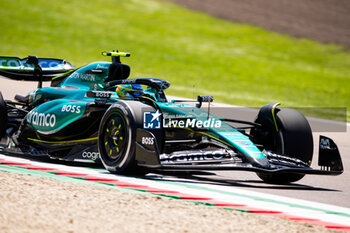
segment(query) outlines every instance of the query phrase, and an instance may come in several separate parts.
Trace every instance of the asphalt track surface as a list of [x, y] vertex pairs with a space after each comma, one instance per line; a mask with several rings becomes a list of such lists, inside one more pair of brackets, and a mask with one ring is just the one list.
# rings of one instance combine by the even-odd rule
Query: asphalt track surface
[[[263, 183], [254, 173], [238, 171], [225, 171], [193, 173], [193, 174], [182, 172], [167, 174], [158, 174], [159, 179], [177, 179], [181, 182], [190, 183], [206, 183], [215, 184], [219, 186], [232, 187], [236, 187], [252, 191], [278, 195], [329, 204], [350, 208], [350, 173], [348, 169], [350, 168], [350, 125], [342, 123], [343, 128], [345, 132], [318, 132], [314, 134], [315, 148], [314, 154], [313, 167], [317, 166], [318, 150], [318, 138], [319, 134], [331, 137], [337, 144], [341, 154], [345, 171], [341, 176], [326, 176], [308, 175], [298, 182], [288, 185], [273, 185]], [[15, 94], [20, 94], [24, 95], [36, 88], [36, 83], [16, 81], [14, 81], [0, 77], [0, 89], [5, 99], [13, 99]], [[245, 108], [234, 108], [238, 110], [235, 115], [230, 114], [230, 117], [247, 120], [253, 120], [256, 115], [257, 110]], [[315, 119], [309, 119], [312, 128], [318, 130], [318, 124], [327, 125], [327, 130], [334, 128], [339, 129], [338, 123]], [[228, 106], [214, 103], [214, 107], [226, 107]], [[52, 160], [52, 164], [58, 161]]]
[[[207, 174], [193, 175], [187, 178], [195, 181], [213, 183], [219, 185], [237, 187], [249, 190], [295, 198], [324, 203], [336, 205], [344, 207], [350, 207], [350, 173], [348, 169], [350, 168], [350, 125], [344, 122], [342, 123], [313, 118], [308, 118], [309, 122], [314, 133], [314, 153], [312, 166], [317, 169], [318, 153], [318, 146], [319, 135], [327, 136], [333, 139], [337, 145], [343, 160], [344, 173], [339, 176], [330, 176], [308, 175], [298, 182], [288, 185], [280, 185], [266, 184], [259, 179], [255, 173], [240, 171], [226, 171], [208, 172]], [[257, 110], [249, 108], [240, 108], [236, 108], [235, 114], [226, 115], [226, 117], [231, 117], [235, 119], [253, 121], [257, 114]], [[213, 103], [214, 106], [221, 107], [222, 105]], [[224, 113], [219, 115], [225, 116], [226, 108]], [[333, 129], [338, 132], [332, 132]]]

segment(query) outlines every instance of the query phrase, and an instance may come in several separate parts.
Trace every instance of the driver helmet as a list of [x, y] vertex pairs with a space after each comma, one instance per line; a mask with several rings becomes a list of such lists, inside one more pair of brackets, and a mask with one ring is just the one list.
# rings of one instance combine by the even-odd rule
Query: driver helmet
[[143, 94], [143, 89], [141, 85], [139, 84], [127, 84], [123, 85], [118, 85], [116, 89], [116, 92], [119, 97], [123, 98], [127, 97], [131, 98], [135, 98], [138, 97]]

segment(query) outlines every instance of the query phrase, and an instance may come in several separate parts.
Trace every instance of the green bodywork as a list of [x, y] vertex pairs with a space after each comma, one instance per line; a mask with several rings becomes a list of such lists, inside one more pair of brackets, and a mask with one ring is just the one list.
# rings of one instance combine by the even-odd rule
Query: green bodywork
[[[210, 125], [210, 127], [205, 127], [205, 130], [203, 130], [202, 134], [211, 138], [213, 138], [231, 147], [234, 147], [247, 156], [257, 159], [264, 159], [265, 155], [261, 152], [249, 138], [227, 124], [210, 114], [209, 115], [209, 119], [213, 122], [220, 122], [220, 127], [215, 127], [215, 125]], [[204, 121], [208, 120], [208, 113], [200, 108], [193, 107], [192, 105], [167, 102], [168, 103], [158, 103], [164, 115], [164, 113], [175, 116], [177, 115], [181, 116], [185, 116], [199, 120]]]
[[[86, 93], [91, 90], [100, 91], [107, 91], [105, 81], [108, 77], [109, 68], [112, 63], [108, 62], [96, 62], [80, 68], [72, 72], [68, 75], [61, 75], [52, 80], [58, 83], [57, 86], [41, 88], [29, 94], [33, 100], [34, 109], [25, 116], [25, 121], [36, 130], [46, 133], [57, 131], [74, 122], [86, 114], [87, 105], [94, 102], [96, 98], [87, 97]], [[232, 148], [235, 148], [241, 152], [253, 161], [262, 159], [266, 159], [264, 154], [258, 149], [250, 139], [235, 129], [211, 115], [209, 115], [210, 119], [216, 122], [220, 122], [220, 127], [210, 126], [205, 128], [205, 130], [196, 130], [205, 136], [221, 142]], [[157, 95], [156, 90], [150, 87], [146, 87], [144, 92], [153, 97], [164, 115], [175, 115], [186, 116], [193, 119], [205, 121], [208, 117], [208, 113], [201, 109], [187, 104], [161, 101], [157, 100]], [[111, 97], [106, 101], [113, 103], [120, 100], [117, 94], [111, 89]]]

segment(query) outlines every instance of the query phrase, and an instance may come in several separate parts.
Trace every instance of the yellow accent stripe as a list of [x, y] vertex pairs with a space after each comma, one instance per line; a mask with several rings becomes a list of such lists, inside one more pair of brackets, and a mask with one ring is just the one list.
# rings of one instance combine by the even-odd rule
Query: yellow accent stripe
[[273, 105], [272, 110], [272, 114], [274, 122], [276, 129], [277, 133], [278, 132], [278, 128], [277, 123], [275, 117], [275, 108], [279, 105], [281, 104], [279, 103], [275, 103], [277, 104]]
[[220, 142], [229, 146], [232, 147], [232, 145], [228, 143], [213, 136], [209, 134], [202, 132], [198, 131], [200, 132], [196, 132], [196, 133], [200, 133], [201, 134], [209, 137]]
[[130, 55], [130, 53], [124, 52], [113, 52], [103, 51], [101, 54], [104, 56], [110, 56], [114, 57], [116, 56], [125, 57], [129, 57]]
[[31, 138], [26, 138], [29, 140], [38, 142], [47, 143], [55, 144], [62, 143], [72, 143], [85, 142], [89, 141], [96, 140], [99, 138], [97, 137], [93, 137], [95, 138], [80, 139], [76, 140], [64, 141], [48, 141], [42, 140]]

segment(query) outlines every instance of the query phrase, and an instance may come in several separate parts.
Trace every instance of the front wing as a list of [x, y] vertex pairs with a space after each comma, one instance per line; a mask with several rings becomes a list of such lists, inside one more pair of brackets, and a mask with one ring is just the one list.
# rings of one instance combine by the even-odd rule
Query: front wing
[[230, 155], [225, 156], [224, 153], [219, 152], [224, 150], [222, 149], [210, 152], [205, 152], [201, 150], [176, 152], [171, 154], [163, 154], [159, 155], [157, 152], [157, 144], [152, 148], [148, 147], [146, 148], [137, 142], [136, 159], [139, 165], [152, 169], [163, 170], [182, 170], [186, 171], [195, 170], [236, 170], [249, 171], [263, 173], [294, 173], [303, 174], [326, 175], [339, 175], [343, 173], [343, 166], [339, 151], [336, 144], [329, 138], [324, 136], [320, 136], [319, 153], [319, 157], [318, 161], [319, 169], [313, 169], [306, 163], [300, 160], [266, 151], [264, 152], [269, 162], [269, 167], [258, 167], [243, 161], [235, 156], [234, 152], [225, 152]]

